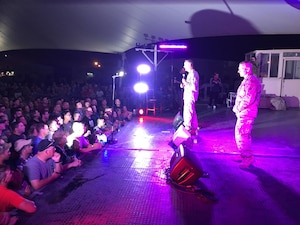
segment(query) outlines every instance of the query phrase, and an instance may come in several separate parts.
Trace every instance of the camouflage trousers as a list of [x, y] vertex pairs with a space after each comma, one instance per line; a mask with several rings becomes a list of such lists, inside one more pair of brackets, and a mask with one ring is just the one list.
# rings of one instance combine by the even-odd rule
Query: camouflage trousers
[[185, 100], [184, 101], [183, 115], [184, 125], [187, 130], [191, 130], [196, 131], [198, 127], [198, 120], [196, 112], [195, 101], [191, 101]]
[[238, 116], [235, 127], [235, 139], [238, 150], [239, 150], [242, 157], [249, 157], [253, 155], [251, 148], [252, 140], [251, 133], [254, 121], [254, 118], [246, 117], [239, 118]]

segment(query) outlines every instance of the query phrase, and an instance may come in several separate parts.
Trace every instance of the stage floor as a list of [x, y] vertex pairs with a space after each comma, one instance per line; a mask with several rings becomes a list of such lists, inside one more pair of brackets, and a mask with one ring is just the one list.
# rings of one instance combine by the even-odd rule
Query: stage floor
[[[110, 225], [194, 225], [251, 225], [255, 224], [290, 225], [299, 224], [300, 218], [299, 210], [300, 206], [300, 109], [292, 109], [285, 111], [273, 111], [261, 108], [253, 129], [253, 149], [256, 160], [254, 166], [246, 170], [241, 170], [236, 162], [232, 161], [233, 156], [237, 153], [234, 138], [235, 117], [230, 108], [207, 109], [206, 105], [199, 105], [197, 109], [200, 127], [198, 138], [191, 151], [194, 158], [197, 162], [195, 166], [200, 167], [209, 174], [210, 178], [200, 178], [197, 184], [198, 189], [178, 187], [167, 182], [166, 170], [170, 165], [170, 160], [174, 151], [168, 144], [174, 135], [173, 122], [176, 112], [165, 112], [157, 116], [135, 117], [133, 121], [128, 122], [115, 136], [119, 141], [115, 144], [106, 146], [102, 149], [91, 152], [83, 156], [83, 166], [67, 171], [64, 176], [37, 193], [33, 198], [38, 208], [37, 212], [32, 215], [21, 214], [19, 224], [37, 225], [64, 224], [77, 225], [81, 224]], [[210, 195], [203, 197], [203, 190]]]

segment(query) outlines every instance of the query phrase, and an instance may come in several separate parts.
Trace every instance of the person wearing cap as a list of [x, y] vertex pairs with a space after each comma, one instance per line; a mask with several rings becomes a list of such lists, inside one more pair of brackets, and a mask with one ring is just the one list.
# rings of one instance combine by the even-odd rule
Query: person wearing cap
[[11, 181], [9, 185], [10, 188], [18, 192], [23, 195], [27, 196], [31, 194], [31, 189], [29, 184], [25, 178], [24, 180], [24, 176], [23, 169], [26, 163], [32, 152], [32, 148], [31, 144], [32, 142], [29, 138], [29, 140], [24, 139], [20, 139], [15, 142], [14, 147], [15, 150], [17, 154], [17, 156], [15, 160], [10, 159], [10, 160], [9, 164], [14, 173]]
[[38, 153], [33, 157], [26, 162], [24, 169], [24, 173], [28, 178], [31, 185], [33, 189], [37, 190], [47, 185], [58, 178], [60, 176], [63, 169], [60, 161], [60, 157], [61, 157], [59, 153], [55, 152], [55, 146], [53, 141], [49, 141], [48, 139], [43, 139], [45, 140], [41, 140], [37, 147]]
[[25, 140], [27, 139], [20, 139], [16, 141], [14, 145], [15, 150], [18, 154], [18, 157], [15, 163], [15, 167], [21, 169], [19, 170], [23, 171], [23, 168], [27, 161], [29, 159], [32, 152], [32, 148], [33, 148], [31, 144], [32, 144], [32, 140], [31, 139]]

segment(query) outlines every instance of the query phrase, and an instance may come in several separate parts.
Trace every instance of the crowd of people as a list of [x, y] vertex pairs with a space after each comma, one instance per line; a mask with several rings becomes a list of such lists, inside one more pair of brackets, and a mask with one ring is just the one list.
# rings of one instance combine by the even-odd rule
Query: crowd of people
[[[23, 96], [34, 94], [35, 90], [23, 90], [15, 88], [12, 96], [0, 95], [0, 224], [13, 224], [17, 221], [17, 217], [9, 215], [9, 211], [14, 208], [30, 213], [36, 212], [36, 206], [34, 202], [27, 199], [33, 192], [42, 188], [58, 178], [67, 170], [73, 167], [81, 166], [82, 162], [78, 156], [94, 150], [101, 149], [107, 142], [111, 135], [132, 118], [132, 114], [119, 98], [114, 99], [111, 107], [108, 103], [105, 94], [101, 93], [88, 91], [91, 86], [85, 86], [78, 92], [86, 97], [80, 99], [68, 98], [72, 88], [64, 90], [59, 87], [61, 94], [66, 91], [65, 98], [61, 97], [55, 100], [46, 96], [27, 99]], [[240, 154], [235, 161], [240, 162], [240, 168], [248, 168], [254, 161], [251, 145], [251, 132], [253, 123], [257, 115], [261, 91], [261, 86], [260, 82], [253, 73], [252, 64], [248, 62], [240, 62], [238, 72], [243, 79], [238, 89], [237, 96], [233, 110], [237, 117], [235, 129], [235, 140]], [[193, 135], [197, 135], [198, 125], [195, 103], [198, 99], [199, 89], [199, 74], [194, 68], [191, 60], [184, 60], [184, 70], [189, 74], [182, 78], [181, 86], [183, 90], [183, 116], [185, 128]], [[9, 93], [14, 86], [7, 86], [0, 83], [0, 93]], [[212, 80], [220, 87], [221, 83], [217, 73]], [[216, 104], [217, 96], [212, 97], [212, 103]], [[86, 93], [92, 94], [89, 98]], [[50, 89], [54, 95], [54, 89]]]
[[89, 86], [84, 86], [80, 89], [76, 90], [86, 98], [80, 99], [75, 99], [70, 97], [72, 88], [68, 89], [59, 87], [56, 91], [60, 91], [63, 97], [57, 98], [57, 94], [51, 88], [51, 93], [48, 92], [49, 96], [38, 97], [32, 98], [36, 91], [13, 84], [9, 85], [1, 83], [0, 88], [1, 92], [0, 99], [0, 224], [15, 224], [18, 218], [15, 216], [11, 216], [10, 211], [14, 208], [30, 213], [36, 212], [36, 206], [34, 202], [29, 199], [33, 192], [39, 190], [58, 178], [70, 168], [81, 166], [82, 162], [80, 156], [88, 152], [101, 149], [109, 140], [113, 132], [117, 132], [126, 122], [131, 120], [132, 114], [122, 102], [118, 97], [110, 107], [104, 93], [89, 92], [90, 98], [86, 93]]

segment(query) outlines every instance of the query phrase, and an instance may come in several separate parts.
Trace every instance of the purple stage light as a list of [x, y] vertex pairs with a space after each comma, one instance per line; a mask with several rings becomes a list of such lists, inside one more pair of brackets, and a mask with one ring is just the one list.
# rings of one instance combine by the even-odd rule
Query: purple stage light
[[179, 44], [162, 44], [158, 46], [160, 47], [158, 48], [165, 49], [187, 49], [187, 45]]

